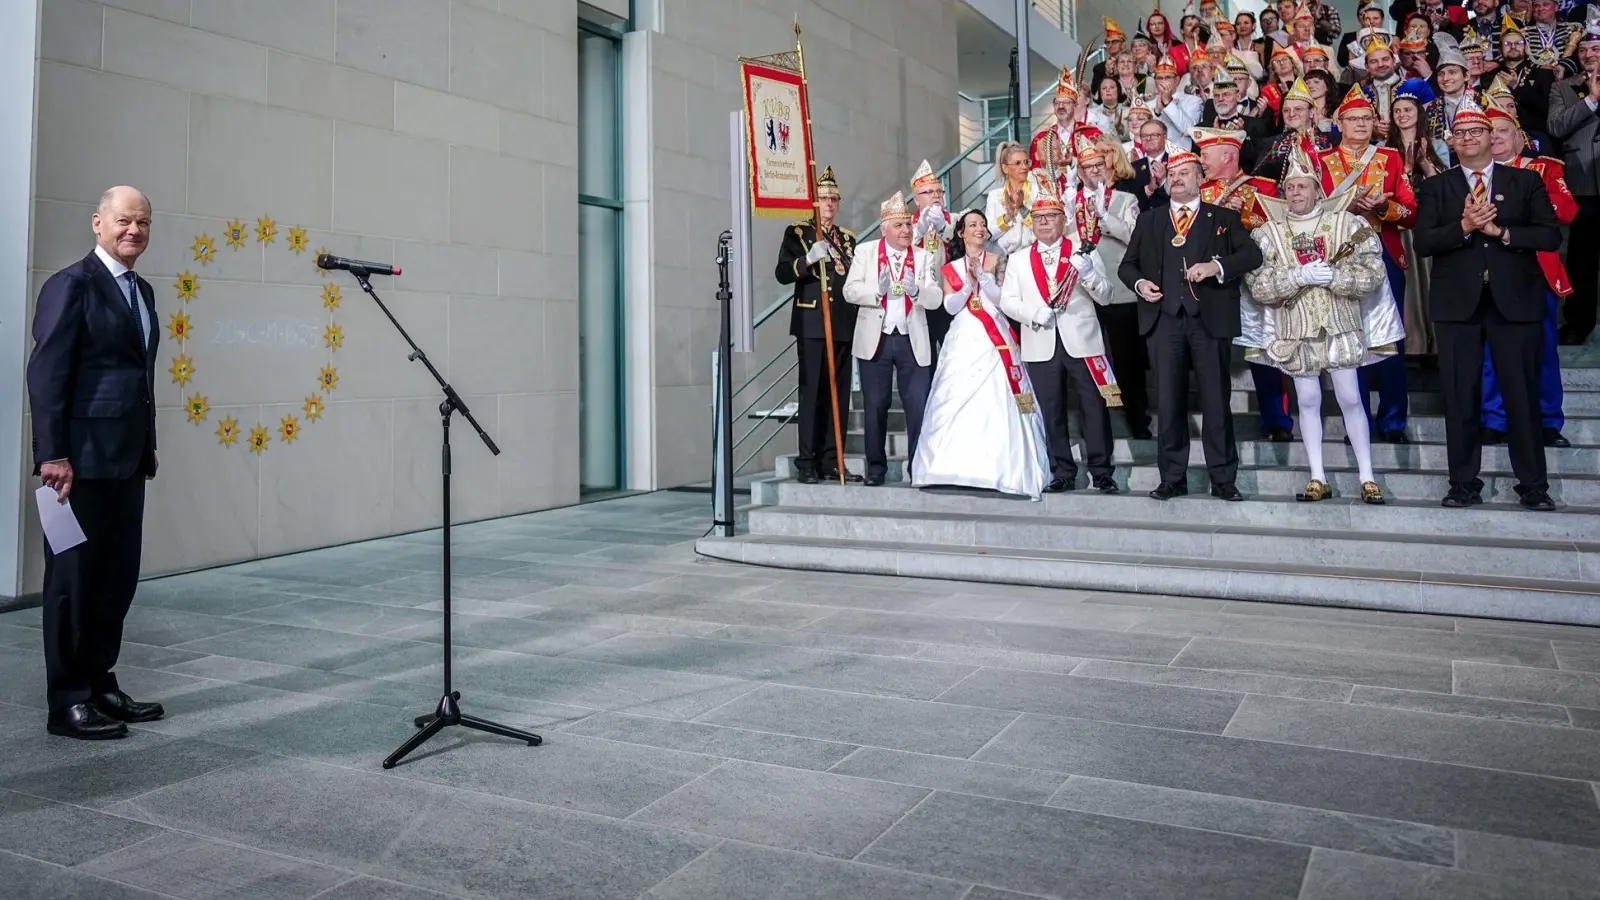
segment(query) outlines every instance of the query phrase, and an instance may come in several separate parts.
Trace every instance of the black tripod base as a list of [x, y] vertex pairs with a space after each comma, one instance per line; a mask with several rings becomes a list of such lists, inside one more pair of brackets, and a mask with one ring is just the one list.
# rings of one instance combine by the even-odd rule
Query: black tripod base
[[460, 726], [500, 736], [524, 741], [530, 746], [539, 746], [543, 739], [536, 734], [515, 729], [498, 723], [461, 713], [458, 704], [460, 697], [459, 691], [443, 695], [434, 713], [417, 717], [413, 722], [420, 730], [383, 761], [383, 769], [393, 769], [403, 758], [425, 743], [446, 726]]

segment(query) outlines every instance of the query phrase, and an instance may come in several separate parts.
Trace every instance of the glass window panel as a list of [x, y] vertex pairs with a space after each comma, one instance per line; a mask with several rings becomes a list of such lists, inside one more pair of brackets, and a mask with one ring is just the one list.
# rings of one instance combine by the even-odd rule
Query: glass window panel
[[623, 419], [621, 342], [623, 335], [620, 294], [619, 251], [621, 212], [604, 207], [579, 205], [579, 282], [580, 488], [583, 493], [621, 489], [621, 455]]
[[580, 30], [578, 34], [579, 50], [578, 96], [579, 192], [601, 198], [620, 200], [620, 176], [618, 155], [621, 100], [620, 93], [619, 46], [615, 40]]

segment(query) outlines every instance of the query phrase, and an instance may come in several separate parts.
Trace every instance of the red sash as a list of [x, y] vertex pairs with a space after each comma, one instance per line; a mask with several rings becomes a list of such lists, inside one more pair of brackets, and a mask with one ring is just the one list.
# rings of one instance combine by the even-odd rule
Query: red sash
[[[1037, 242], [1033, 245], [1031, 256], [1034, 278], [1046, 305], [1053, 309], [1057, 306], [1065, 307], [1078, 280], [1078, 271], [1067, 261], [1072, 249], [1071, 242], [1063, 238], [1061, 246], [1061, 256], [1057, 270], [1058, 296], [1062, 297], [1059, 304], [1053, 303], [1042, 255]], [[1084, 358], [1089, 372], [1107, 406], [1117, 408], [1123, 405], [1119, 388], [1108, 358], [1101, 355]]]
[[[892, 281], [902, 280], [908, 275], [915, 276], [914, 247], [905, 250], [906, 257], [898, 280], [892, 277], [894, 273], [890, 272]], [[886, 242], [880, 241], [878, 259], [878, 271], [880, 275], [884, 272], [889, 270], [889, 261]], [[910, 294], [904, 294], [905, 316], [910, 319], [912, 307], [912, 300]], [[883, 294], [880, 299], [887, 311], [888, 294]]]
[[[1079, 239], [1090, 244], [1098, 244], [1101, 237], [1101, 221], [1098, 215], [1089, 212], [1085, 202], [1086, 194], [1084, 185], [1080, 184], [1077, 190], [1075, 209], [1076, 228]], [[1112, 187], [1108, 184], [1103, 189], [1102, 205], [1108, 206]]]
[[[984, 306], [981, 299], [974, 295], [968, 299], [967, 310], [982, 326], [999, 356], [1019, 413], [1030, 414], [1036, 409], [1033, 394], [1022, 389], [1022, 367], [1016, 353], [1018, 348], [1008, 326], [1002, 326]], [[953, 262], [944, 266], [944, 275], [955, 293], [963, 289], [964, 282], [959, 273], [957, 264]], [[980, 258], [980, 272], [984, 262]]]

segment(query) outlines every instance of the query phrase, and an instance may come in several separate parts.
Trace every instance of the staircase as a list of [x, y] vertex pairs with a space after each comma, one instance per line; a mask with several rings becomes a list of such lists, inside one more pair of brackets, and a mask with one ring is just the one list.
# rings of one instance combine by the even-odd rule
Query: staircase
[[[1161, 504], [1144, 495], [1159, 482], [1154, 441], [1128, 439], [1119, 413], [1114, 411], [1116, 478], [1124, 493], [1110, 496], [1082, 491], [1047, 496], [1039, 502], [955, 489], [920, 489], [904, 484], [904, 416], [892, 412], [889, 485], [877, 488], [794, 482], [792, 456], [779, 457], [774, 474], [752, 483], [747, 535], [700, 540], [698, 552], [719, 559], [777, 567], [1369, 608], [1600, 626], [1600, 347], [1562, 348], [1569, 448], [1547, 450], [1552, 494], [1562, 506], [1556, 513], [1533, 513], [1517, 507], [1506, 447], [1486, 447], [1484, 457], [1485, 505], [1465, 511], [1439, 507], [1447, 485], [1441, 398], [1431, 375], [1414, 370], [1408, 445], [1375, 444], [1373, 462], [1390, 501], [1380, 508], [1359, 503], [1359, 481], [1337, 408], [1328, 397], [1325, 460], [1336, 497], [1320, 503], [1298, 503], [1292, 498], [1308, 479], [1303, 446], [1262, 440], [1254, 408], [1255, 392], [1242, 363], [1236, 366], [1232, 403], [1241, 459], [1238, 481], [1247, 503], [1211, 500], [1198, 440], [1192, 446], [1189, 496]], [[849, 468], [862, 472], [860, 412], [852, 412], [846, 450]], [[1190, 433], [1198, 435], [1199, 415], [1192, 415]]]

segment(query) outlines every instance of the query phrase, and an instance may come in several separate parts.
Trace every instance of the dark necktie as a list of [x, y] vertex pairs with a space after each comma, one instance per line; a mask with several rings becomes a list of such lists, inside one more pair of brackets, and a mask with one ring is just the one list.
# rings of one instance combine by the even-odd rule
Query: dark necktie
[[126, 283], [124, 293], [135, 322], [140, 338], [140, 345], [142, 350], [148, 346], [148, 336], [146, 332], [139, 296], [136, 274], [130, 270], [125, 275]]

